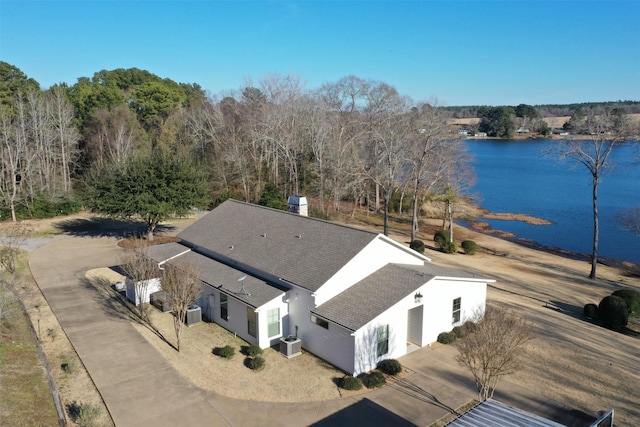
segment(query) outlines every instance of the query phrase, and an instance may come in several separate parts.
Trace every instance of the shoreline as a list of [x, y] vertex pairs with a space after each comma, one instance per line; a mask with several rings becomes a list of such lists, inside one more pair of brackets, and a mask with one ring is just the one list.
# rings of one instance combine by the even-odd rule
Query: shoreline
[[[476, 221], [464, 221], [466, 224], [457, 223], [457, 225], [478, 233], [488, 235], [494, 237], [532, 249], [542, 251], [554, 255], [580, 261], [591, 262], [591, 254], [582, 253], [569, 250], [554, 246], [549, 246], [543, 245], [533, 240], [520, 237], [513, 233], [497, 229], [492, 228], [489, 223], [475, 220]], [[598, 256], [598, 264], [600, 264], [624, 270], [636, 275], [640, 275], [640, 263], [633, 262], [604, 256]], [[542, 221], [548, 221], [543, 219], [539, 219], [521, 214], [496, 214], [499, 215], [506, 215], [521, 216], [531, 218]], [[480, 218], [503, 220], [508, 218], [492, 218], [483, 215]], [[536, 225], [540, 225], [544, 223], [535, 223], [524, 220], [523, 222]], [[521, 221], [520, 219], [509, 218], [509, 220]], [[478, 208], [484, 211], [489, 212], [482, 208]]]

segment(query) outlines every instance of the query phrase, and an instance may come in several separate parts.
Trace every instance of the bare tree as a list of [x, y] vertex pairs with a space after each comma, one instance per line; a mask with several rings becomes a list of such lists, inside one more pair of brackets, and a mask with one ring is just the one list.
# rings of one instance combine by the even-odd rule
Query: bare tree
[[590, 279], [596, 279], [597, 273], [599, 230], [598, 203], [598, 188], [603, 176], [604, 172], [612, 166], [609, 161], [610, 154], [616, 147], [628, 137], [629, 123], [628, 116], [619, 110], [607, 111], [600, 115], [588, 117], [585, 124], [586, 131], [590, 136], [589, 140], [575, 139], [569, 139], [560, 143], [548, 150], [548, 154], [556, 155], [560, 160], [567, 159], [573, 160], [577, 164], [583, 165], [589, 172], [592, 178], [593, 233], [593, 238]]
[[456, 341], [455, 345], [460, 353], [455, 357], [459, 364], [468, 368], [474, 377], [480, 401], [492, 398], [499, 380], [503, 377], [516, 372], [520, 367], [519, 358], [525, 352], [527, 343], [532, 339], [531, 325], [513, 312], [491, 307], [486, 310], [483, 318], [477, 322], [477, 330], [465, 337]]
[[174, 328], [176, 336], [176, 348], [179, 353], [180, 350], [182, 334], [187, 312], [189, 305], [193, 304], [199, 296], [201, 291], [201, 286], [200, 275], [196, 266], [192, 264], [184, 262], [179, 262], [173, 265], [167, 265], [164, 269], [164, 273], [162, 277], [162, 288], [169, 296], [173, 310], [174, 320]]
[[149, 256], [148, 247], [142, 239], [137, 239], [138, 244], [132, 245], [137, 248], [127, 249], [121, 258], [120, 264], [126, 275], [132, 281], [136, 297], [136, 303], [140, 318], [145, 321], [150, 321], [145, 308], [145, 302], [148, 297], [149, 280], [158, 277], [159, 273], [158, 266]]
[[21, 250], [23, 244], [31, 232], [30, 228], [20, 223], [13, 223], [4, 229], [3, 235], [0, 239], [0, 266], [5, 269], [8, 273], [13, 274], [16, 270], [16, 262]]
[[[0, 324], [9, 318], [14, 313], [15, 309], [15, 303], [16, 299], [13, 293], [8, 289], [9, 287], [5, 282], [5, 280], [0, 278]], [[2, 335], [0, 332], [0, 336]]]

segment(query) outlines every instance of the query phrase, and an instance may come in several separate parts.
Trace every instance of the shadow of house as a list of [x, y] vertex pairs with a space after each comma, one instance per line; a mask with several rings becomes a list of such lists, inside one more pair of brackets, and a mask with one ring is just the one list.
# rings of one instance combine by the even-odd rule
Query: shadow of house
[[365, 398], [333, 414], [310, 425], [316, 427], [342, 426], [355, 425], [380, 426], [416, 426], [414, 424], [401, 417], [370, 400]]

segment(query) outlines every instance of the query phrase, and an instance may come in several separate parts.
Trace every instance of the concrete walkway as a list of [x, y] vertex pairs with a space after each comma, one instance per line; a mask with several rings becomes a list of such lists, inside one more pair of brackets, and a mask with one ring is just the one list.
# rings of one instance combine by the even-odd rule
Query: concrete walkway
[[402, 381], [357, 397], [310, 403], [273, 403], [237, 400], [201, 390], [182, 377], [133, 327], [115, 306], [119, 304], [102, 294], [85, 279], [85, 272], [94, 268], [116, 265], [121, 252], [113, 237], [62, 237], [39, 248], [31, 255], [30, 264], [32, 273], [44, 295], [99, 390], [116, 425], [121, 426], [237, 426], [258, 425], [274, 426], [391, 425], [398, 426], [409, 425], [427, 426], [475, 397], [475, 389], [469, 376], [451, 360], [451, 347], [437, 346], [424, 348], [402, 358], [400, 362], [417, 373]]

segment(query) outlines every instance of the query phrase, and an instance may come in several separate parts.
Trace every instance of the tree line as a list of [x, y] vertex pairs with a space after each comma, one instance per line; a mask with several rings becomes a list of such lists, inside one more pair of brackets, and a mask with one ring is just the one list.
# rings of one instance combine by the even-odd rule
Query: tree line
[[101, 70], [90, 77], [81, 77], [74, 85], [60, 84], [43, 91], [35, 81], [11, 64], [0, 63], [0, 105], [2, 152], [0, 196], [3, 212], [10, 212], [12, 217], [30, 215], [37, 204], [71, 200], [97, 171], [116, 170], [132, 159], [158, 152], [189, 163], [205, 173], [212, 203], [232, 197], [254, 203], [264, 200], [265, 189], [275, 189], [283, 198], [287, 195], [306, 195], [318, 201], [316, 215], [327, 216], [332, 211], [339, 211], [344, 201], [369, 206], [377, 212], [413, 206], [415, 225], [421, 201], [426, 198], [447, 197], [465, 187], [471, 176], [462, 144], [447, 126], [448, 113], [436, 103], [416, 103], [387, 83], [348, 76], [315, 89], [307, 89], [297, 76], [269, 75], [254, 84], [249, 82], [242, 89], [219, 95], [208, 95], [196, 84], [177, 83], [140, 69]]

